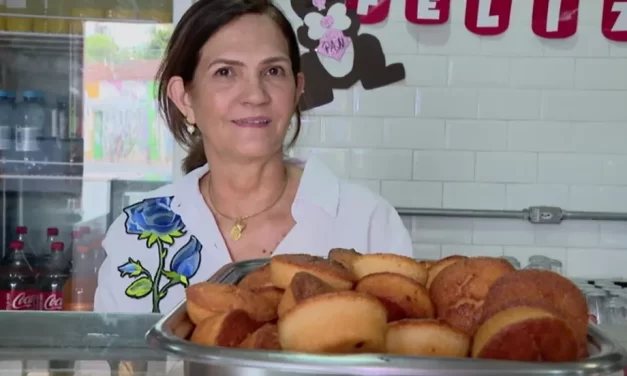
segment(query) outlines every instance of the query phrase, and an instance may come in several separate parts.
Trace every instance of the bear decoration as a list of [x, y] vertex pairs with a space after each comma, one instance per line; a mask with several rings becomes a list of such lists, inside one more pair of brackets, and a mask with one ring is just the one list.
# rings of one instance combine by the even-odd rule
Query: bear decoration
[[297, 35], [299, 42], [307, 51], [301, 55], [301, 68], [306, 78], [305, 91], [299, 105], [303, 112], [332, 102], [334, 98], [333, 89], [348, 89], [359, 81], [366, 90], [375, 89], [401, 81], [405, 78], [405, 69], [401, 63], [386, 65], [386, 60], [379, 40], [371, 34], [359, 33], [360, 24], [359, 17], [355, 9], [347, 9], [345, 0], [291, 0], [292, 9], [303, 21], [303, 25], [298, 28]]

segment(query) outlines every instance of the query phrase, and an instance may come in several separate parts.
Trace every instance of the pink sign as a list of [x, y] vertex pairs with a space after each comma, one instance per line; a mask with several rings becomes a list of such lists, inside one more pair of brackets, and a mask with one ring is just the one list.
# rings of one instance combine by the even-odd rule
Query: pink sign
[[466, 28], [473, 33], [484, 36], [492, 36], [504, 33], [509, 27], [512, 4], [512, 0], [467, 0], [466, 6], [465, 23]]
[[619, 42], [627, 42], [627, 0], [604, 0], [603, 5], [602, 25], [601, 27], [603, 35], [608, 39]]

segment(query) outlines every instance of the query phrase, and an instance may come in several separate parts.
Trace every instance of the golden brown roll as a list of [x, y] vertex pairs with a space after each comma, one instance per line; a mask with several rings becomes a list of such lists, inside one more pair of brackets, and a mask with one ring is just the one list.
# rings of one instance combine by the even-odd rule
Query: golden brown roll
[[409, 257], [393, 254], [386, 254], [381, 253], [377, 254], [366, 254], [357, 259], [353, 264], [353, 272], [358, 280], [370, 274], [386, 272], [400, 274], [416, 280], [420, 284], [425, 285], [428, 277], [428, 273], [425, 265]]
[[574, 333], [570, 327], [564, 320], [544, 309], [532, 307], [518, 306], [501, 311], [488, 318], [478, 329], [474, 337], [472, 348], [472, 357], [477, 358], [522, 361], [541, 361], [560, 362], [573, 361], [577, 359], [579, 346]]
[[422, 265], [429, 271], [432, 266], [438, 261], [435, 260], [419, 260], [418, 262]]
[[374, 297], [356, 292], [350, 291], [341, 291], [315, 296], [307, 299], [290, 310], [278, 322], [279, 339], [282, 349], [289, 351], [315, 353], [343, 354], [350, 353], [383, 353], [386, 347], [387, 315], [385, 307]]
[[270, 267], [269, 263], [247, 274], [237, 285], [238, 287], [248, 289], [254, 289], [266, 287], [273, 286], [271, 280]]
[[505, 260], [499, 258], [481, 257], [477, 257], [459, 261], [441, 270], [431, 285], [430, 295], [436, 309], [436, 315], [454, 328], [472, 336], [481, 320], [483, 303], [489, 289], [495, 281], [505, 274], [515, 271], [513, 266]]
[[441, 259], [435, 262], [428, 271], [428, 279], [426, 287], [429, 289], [435, 278], [439, 273], [439, 272], [443, 270], [447, 267], [461, 260], [469, 259], [468, 257], [460, 255], [452, 255]]
[[379, 299], [381, 303], [385, 306], [388, 313], [388, 322], [408, 318], [434, 318], [434, 308], [426, 288], [415, 280], [400, 274], [390, 273], [385, 272], [372, 274], [366, 276], [357, 282], [355, 291], [372, 295]]
[[269, 323], [264, 325], [248, 336], [238, 347], [246, 349], [269, 350], [281, 350], [280, 344], [278, 338], [278, 329], [276, 324], [271, 324]]
[[252, 319], [245, 310], [234, 310], [233, 311], [221, 313], [217, 315], [207, 318], [198, 324], [194, 330], [191, 337], [192, 342], [203, 345], [230, 347], [236, 347], [252, 333], [262, 326], [262, 324]]
[[468, 356], [470, 348], [470, 337], [463, 333], [450, 327], [449, 325], [441, 321], [437, 320], [406, 319], [394, 322], [388, 324], [387, 339], [387, 349], [388, 353], [398, 355], [421, 356], [444, 357], [464, 357]]
[[283, 317], [292, 307], [311, 297], [327, 293], [334, 291], [334, 289], [328, 284], [319, 278], [311, 274], [304, 272], [299, 272], [294, 275], [290, 284], [283, 295], [278, 306], [278, 313], [279, 317]]
[[352, 249], [338, 248], [334, 248], [329, 251], [328, 255], [328, 259], [337, 262], [343, 266], [348, 270], [352, 271], [352, 265], [362, 254]]
[[278, 288], [273, 286], [265, 286], [267, 287], [262, 287], [251, 290], [253, 292], [269, 301], [272, 306], [278, 311], [278, 307], [282, 297], [284, 293], [284, 290]]
[[192, 322], [197, 325], [209, 317], [239, 309], [246, 311], [254, 320], [261, 322], [271, 321], [277, 317], [276, 307], [268, 300], [264, 297], [252, 291], [240, 288], [236, 286], [206, 282], [202, 282], [189, 287], [185, 290], [187, 302], [186, 303], [187, 312]]
[[288, 287], [294, 275], [299, 272], [305, 272], [314, 275], [327, 283], [337, 290], [348, 290], [352, 289], [355, 279], [352, 273], [340, 264], [334, 261], [325, 259], [320, 257], [302, 254], [291, 254], [289, 255], [279, 255], [272, 257], [270, 264], [272, 283], [277, 287], [284, 289]]
[[491, 287], [486, 297], [483, 309], [483, 321], [504, 309], [521, 305], [548, 309], [567, 322], [572, 329], [581, 347], [582, 356], [587, 345], [588, 317], [588, 306], [584, 295], [579, 288], [566, 278], [554, 272], [543, 270], [532, 270], [528, 269], [506, 274], [495, 282]]

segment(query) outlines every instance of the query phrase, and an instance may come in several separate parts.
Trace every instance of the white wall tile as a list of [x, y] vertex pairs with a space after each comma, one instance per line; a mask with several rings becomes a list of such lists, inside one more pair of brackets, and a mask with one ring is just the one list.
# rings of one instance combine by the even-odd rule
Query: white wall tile
[[473, 223], [472, 219], [445, 218], [425, 217], [414, 217], [412, 235], [412, 239], [417, 243], [440, 244], [444, 243], [451, 244], [472, 244], [473, 227]]
[[446, 148], [458, 150], [491, 150], [495, 151], [507, 149], [508, 141], [508, 131], [507, 122], [499, 121], [473, 120], [452, 120], [446, 122]]
[[479, 118], [484, 119], [507, 120], [532, 120], [540, 118], [541, 110], [541, 92], [536, 90], [491, 89], [479, 89], [478, 94]]
[[528, 121], [510, 121], [508, 131], [508, 149], [514, 151], [527, 151], [564, 152], [573, 151], [574, 145], [572, 129], [574, 126], [569, 122]]
[[428, 244], [414, 243], [413, 246], [414, 253], [414, 257], [421, 260], [439, 260], [441, 257], [441, 246], [434, 244]]
[[415, 180], [438, 181], [473, 181], [475, 170], [475, 158], [474, 153], [470, 152], [446, 151], [414, 151], [413, 177]]
[[442, 183], [406, 181], [384, 181], [381, 185], [381, 195], [385, 198], [395, 207], [410, 207], [438, 208], [442, 207], [442, 200], [443, 188]]
[[480, 56], [450, 56], [448, 69], [449, 73], [448, 80], [448, 85], [452, 87], [508, 87], [510, 82], [510, 62], [508, 58], [495, 58]]
[[392, 85], [374, 90], [366, 90], [358, 85], [353, 88], [354, 109], [354, 114], [358, 116], [387, 116], [391, 117], [400, 116], [413, 116], [415, 111], [416, 91], [414, 88], [397, 85]]
[[563, 208], [568, 208], [569, 202], [569, 186], [565, 184], [507, 184], [506, 189], [506, 209], [511, 210], [519, 210], [533, 206], [555, 206]]
[[625, 68], [627, 65], [627, 59], [589, 58], [591, 59], [581, 58], [576, 60], [575, 88], [580, 89], [596, 89], [605, 90], [609, 89], [622, 90], [627, 89], [627, 74], [625, 74]]
[[478, 209], [501, 210], [505, 207], [505, 184], [475, 183], [444, 183], [443, 204], [443, 208], [460, 209]]
[[391, 118], [385, 119], [383, 127], [383, 146], [387, 148], [426, 149], [445, 149], [445, 120], [439, 120], [419, 119], [413, 118]]
[[524, 88], [559, 89], [570, 88], [574, 87], [575, 67], [575, 60], [571, 58], [552, 58], [542, 57], [530, 58], [518, 57], [511, 60], [511, 84], [513, 87]]
[[505, 244], [516, 245], [530, 245], [534, 244], [534, 236], [533, 225], [522, 220], [482, 219], [474, 219], [473, 244], [497, 244], [501, 245]]
[[430, 88], [418, 88], [416, 95], [416, 104], [415, 108], [417, 116], [427, 118], [452, 119], [472, 119], [477, 117], [478, 107], [477, 90], [461, 88], [460, 89]]
[[352, 149], [350, 159], [350, 177], [361, 179], [397, 179], [410, 180], [412, 173], [412, 150], [363, 149]]
[[535, 183], [537, 180], [537, 174], [538, 158], [536, 153], [510, 152], [477, 152], [476, 158], [475, 180], [482, 182], [524, 183]]
[[380, 147], [382, 143], [383, 119], [379, 118], [353, 117], [322, 117], [320, 120], [320, 141], [322, 145], [332, 147]]
[[499, 246], [481, 245], [442, 245], [442, 249], [441, 251], [442, 257], [446, 257], [454, 255], [461, 255], [471, 257], [485, 256], [490, 257], [499, 257], [503, 256], [503, 247]]

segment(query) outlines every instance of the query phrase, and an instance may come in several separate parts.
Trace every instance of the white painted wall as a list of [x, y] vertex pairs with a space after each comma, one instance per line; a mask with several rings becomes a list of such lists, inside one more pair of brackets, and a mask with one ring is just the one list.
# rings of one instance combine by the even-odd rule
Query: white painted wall
[[[627, 211], [627, 44], [611, 43], [601, 33], [601, 0], [580, 1], [579, 27], [576, 36], [566, 40], [541, 40], [532, 33], [530, 24], [532, 0], [515, 1], [509, 30], [499, 37], [480, 37], [467, 31], [464, 25], [465, 0], [453, 0], [450, 21], [444, 26], [416, 26], [405, 21], [403, 0], [392, 0], [390, 17], [385, 23], [361, 28], [380, 39], [389, 62], [404, 62], [408, 77], [404, 82], [373, 91], [365, 91], [358, 85], [350, 90], [335, 92], [335, 102], [308, 114], [304, 132], [295, 155], [318, 154], [341, 176], [364, 184], [383, 195], [396, 206], [411, 207], [483, 209], [520, 209], [533, 205], [556, 205], [568, 210]], [[416, 217], [406, 219], [415, 243], [416, 257], [434, 258], [454, 253], [474, 255], [514, 255], [525, 264], [529, 255], [539, 253], [562, 260], [569, 276], [627, 277], [627, 223], [585, 222], [565, 222], [560, 225], [534, 225], [515, 220], [438, 219]], [[297, 26], [302, 22], [290, 9], [289, 0], [277, 0]]]

